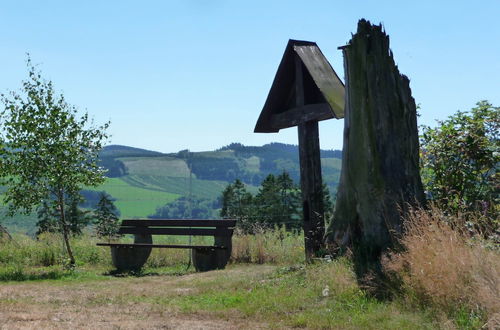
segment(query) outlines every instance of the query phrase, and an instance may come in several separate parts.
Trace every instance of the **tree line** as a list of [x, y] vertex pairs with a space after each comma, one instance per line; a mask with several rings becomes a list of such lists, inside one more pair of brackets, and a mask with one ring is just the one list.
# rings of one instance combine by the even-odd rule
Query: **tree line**
[[[113, 202], [113, 198], [108, 194], [104, 192], [100, 192], [98, 202], [92, 209], [79, 207], [83, 201], [83, 197], [79, 194], [69, 196], [65, 199], [68, 204], [66, 206], [66, 221], [68, 230], [71, 235], [76, 236], [81, 235], [86, 227], [92, 226], [97, 237], [111, 239], [116, 238], [119, 225], [119, 219], [120, 213]], [[61, 224], [57, 210], [57, 204], [52, 200], [44, 200], [37, 209], [38, 222], [36, 223], [37, 229], [36, 236], [45, 232], [62, 233], [64, 229]]]
[[[256, 228], [279, 226], [285, 226], [290, 229], [300, 229], [302, 226], [302, 201], [300, 188], [294, 182], [287, 172], [284, 172], [277, 176], [270, 174], [263, 180], [256, 195], [252, 195], [241, 181], [237, 179], [233, 183], [228, 185], [222, 193], [221, 200], [221, 207], [220, 216], [224, 218], [238, 219], [237, 225], [246, 232], [251, 232]], [[323, 183], [323, 200], [326, 212], [323, 216], [326, 220], [329, 216], [329, 212], [333, 207], [332, 200], [327, 186]]]

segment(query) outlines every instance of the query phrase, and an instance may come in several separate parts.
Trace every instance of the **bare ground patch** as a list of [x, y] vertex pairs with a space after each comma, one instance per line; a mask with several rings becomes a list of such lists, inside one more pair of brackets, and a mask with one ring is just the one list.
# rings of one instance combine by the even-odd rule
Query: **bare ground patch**
[[106, 278], [101, 280], [82, 282], [62, 282], [54, 281], [0, 284], [0, 329], [168, 329], [220, 329], [267, 328], [266, 324], [257, 323], [243, 318], [236, 313], [233, 318], [223, 319], [206, 312], [190, 314], [183, 313], [174, 305], [169, 305], [167, 300], [183, 295], [196, 295], [200, 288], [217, 283], [254, 280], [271, 273], [275, 267], [265, 266], [237, 266], [226, 270], [180, 276], [157, 276], [117, 278]]

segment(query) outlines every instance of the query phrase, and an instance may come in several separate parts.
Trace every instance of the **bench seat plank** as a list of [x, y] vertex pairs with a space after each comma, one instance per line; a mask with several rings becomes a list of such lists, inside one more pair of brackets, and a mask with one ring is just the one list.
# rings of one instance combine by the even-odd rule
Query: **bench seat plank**
[[217, 246], [195, 245], [191, 245], [159, 244], [136, 243], [98, 243], [95, 245], [99, 246], [103, 246], [126, 247], [140, 247], [163, 248], [179, 248], [179, 249], [183, 248], [196, 249], [205, 249], [209, 250], [216, 249], [227, 249], [227, 247], [221, 246]]
[[231, 237], [233, 234], [233, 230], [225, 228], [214, 228], [216, 229], [208, 228], [173, 228], [157, 227], [159, 228], [151, 227], [127, 227], [122, 225], [119, 230], [118, 234], [140, 234], [163, 235], [176, 235], [183, 236], [181, 235], [202, 236], [208, 236]]
[[143, 220], [132, 219], [128, 220], [123, 220], [121, 224], [123, 226], [152, 226], [183, 227], [236, 227], [236, 220], [197, 220], [189, 219], [185, 220], [179, 219], [165, 219], [147, 220]]

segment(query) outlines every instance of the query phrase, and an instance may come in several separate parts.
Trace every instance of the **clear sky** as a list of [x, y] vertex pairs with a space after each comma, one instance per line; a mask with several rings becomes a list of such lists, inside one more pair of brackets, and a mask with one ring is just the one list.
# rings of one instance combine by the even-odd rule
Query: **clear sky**
[[[98, 124], [111, 119], [111, 142], [165, 152], [174, 152], [186, 148], [193, 151], [210, 150], [235, 142], [251, 145], [261, 145], [272, 141], [297, 144], [297, 133], [294, 127], [275, 134], [255, 134], [253, 130], [289, 38], [316, 41], [340, 77], [344, 76], [342, 54], [336, 48], [348, 42], [360, 18], [383, 24], [391, 39], [391, 47], [400, 70], [410, 78], [413, 95], [421, 108], [420, 124], [433, 125], [436, 119], [444, 119], [459, 109], [468, 110], [479, 100], [486, 99], [500, 107], [500, 0], [456, 1], [270, 1], [189, 0], [163, 1], [0, 1], [0, 91], [18, 89], [26, 76], [25, 53], [29, 52], [47, 79], [53, 80], [56, 88], [64, 93], [69, 102], [88, 112]], [[332, 120], [320, 123], [321, 147], [329, 149], [342, 147], [342, 121]]]

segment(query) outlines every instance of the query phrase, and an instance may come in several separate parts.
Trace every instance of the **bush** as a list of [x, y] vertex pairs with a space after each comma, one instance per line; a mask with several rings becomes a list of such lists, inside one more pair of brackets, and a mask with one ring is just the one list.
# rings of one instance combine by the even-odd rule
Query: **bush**
[[[441, 209], [454, 214], [462, 213], [463, 217], [472, 225], [487, 237], [498, 233], [500, 213], [500, 171], [500, 107], [495, 107], [486, 101], [481, 101], [469, 112], [458, 112], [443, 121], [439, 121], [436, 128], [423, 127], [423, 133], [421, 137], [421, 144], [422, 180], [429, 198]], [[476, 217], [479, 212], [482, 216]]]

